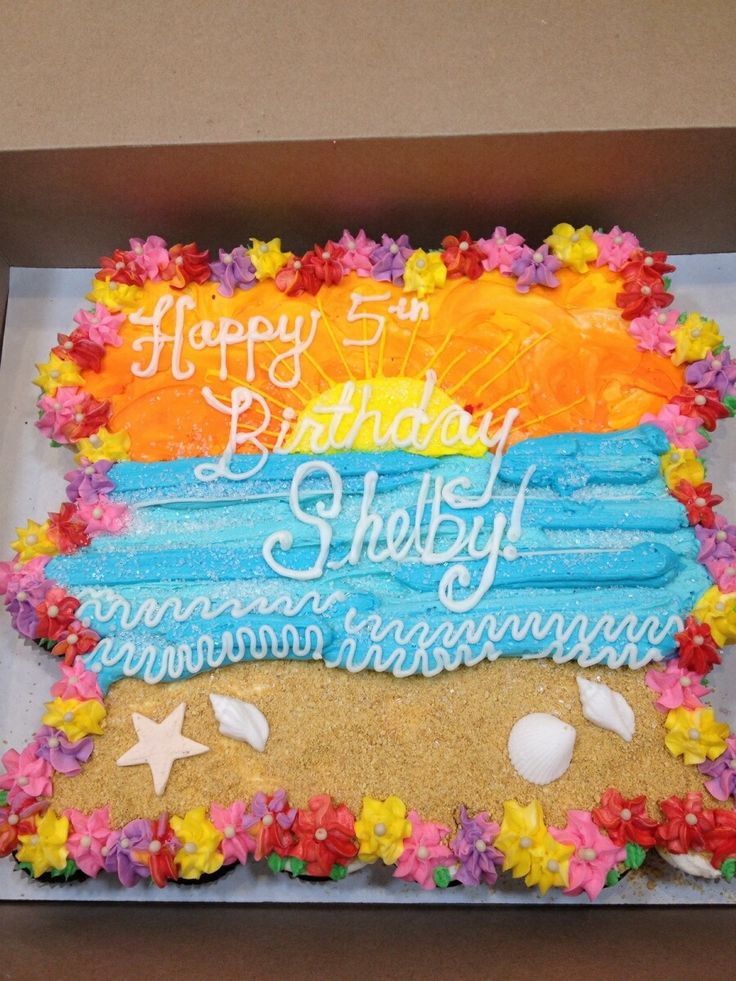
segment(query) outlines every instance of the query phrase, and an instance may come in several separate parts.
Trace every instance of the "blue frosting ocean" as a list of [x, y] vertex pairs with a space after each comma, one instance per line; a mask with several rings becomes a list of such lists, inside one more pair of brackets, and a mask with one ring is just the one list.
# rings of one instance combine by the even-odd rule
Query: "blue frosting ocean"
[[[283, 657], [323, 661], [330, 666], [428, 675], [498, 656], [541, 657], [633, 667], [670, 654], [682, 619], [711, 581], [696, 559], [699, 546], [681, 505], [669, 495], [660, 473], [659, 458], [669, 445], [657, 427], [644, 426], [612, 434], [565, 434], [528, 440], [506, 451], [489, 499], [474, 507], [488, 486], [493, 457], [448, 456], [436, 459], [398, 451], [334, 453], [315, 466], [314, 457], [272, 454], [258, 473], [241, 481], [221, 478], [207, 483], [194, 476], [201, 458], [150, 464], [120, 463], [111, 471], [117, 487], [111, 497], [130, 506], [134, 517], [122, 536], [99, 537], [77, 554], [53, 558], [46, 573], [83, 601], [80, 613], [104, 639], [84, 661], [98, 671], [103, 689], [124, 676], [139, 676], [151, 682], [177, 680], [227, 663]], [[252, 468], [252, 457], [235, 457], [233, 470]], [[522, 534], [513, 535], [515, 506]]]

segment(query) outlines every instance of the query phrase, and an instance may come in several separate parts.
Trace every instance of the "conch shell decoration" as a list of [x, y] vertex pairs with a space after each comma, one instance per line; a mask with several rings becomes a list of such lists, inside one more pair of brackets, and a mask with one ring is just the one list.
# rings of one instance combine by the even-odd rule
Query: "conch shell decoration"
[[519, 719], [512, 728], [508, 740], [508, 753], [512, 764], [520, 776], [532, 784], [546, 785], [560, 778], [567, 770], [571, 763], [576, 736], [575, 728], [556, 717], [545, 713], [531, 713]]
[[631, 742], [635, 731], [635, 717], [632, 708], [624, 697], [604, 683], [591, 681], [578, 674], [577, 681], [583, 714], [588, 721], [600, 728], [614, 732], [627, 742]]
[[264, 752], [269, 735], [269, 724], [262, 712], [254, 704], [231, 697], [215, 694], [209, 694], [214, 713], [219, 724], [219, 731], [224, 736], [245, 742], [259, 752]]

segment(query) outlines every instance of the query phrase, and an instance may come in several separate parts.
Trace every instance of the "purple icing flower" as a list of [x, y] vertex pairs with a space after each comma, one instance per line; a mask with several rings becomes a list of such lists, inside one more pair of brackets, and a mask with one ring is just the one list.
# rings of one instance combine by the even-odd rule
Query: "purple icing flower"
[[381, 244], [375, 248], [371, 258], [373, 265], [371, 275], [375, 280], [389, 282], [403, 286], [404, 282], [403, 276], [406, 263], [414, 252], [407, 235], [401, 235], [396, 241], [384, 233]]
[[86, 503], [92, 503], [101, 495], [108, 494], [114, 490], [115, 484], [107, 475], [113, 464], [110, 460], [100, 460], [93, 463], [85, 457], [80, 457], [80, 467], [65, 474], [65, 478], [68, 482], [67, 493], [69, 500], [73, 502], [80, 500]]
[[466, 886], [478, 886], [482, 880], [492, 887], [496, 881], [498, 873], [497, 869], [503, 862], [504, 855], [492, 845], [500, 830], [498, 824], [489, 820], [487, 812], [482, 812], [471, 818], [463, 805], [460, 811], [460, 823], [457, 834], [450, 844], [451, 849], [458, 860], [459, 866], [455, 878]]
[[70, 741], [63, 731], [48, 726], [44, 726], [36, 732], [34, 738], [38, 741], [39, 747], [36, 754], [40, 757], [47, 760], [55, 770], [69, 776], [77, 775], [81, 770], [81, 764], [87, 762], [93, 750], [93, 740], [90, 735], [75, 742]]
[[520, 255], [513, 264], [511, 272], [513, 276], [517, 277], [516, 288], [520, 293], [526, 293], [534, 285], [541, 285], [552, 288], [559, 285], [559, 281], [554, 274], [562, 265], [561, 261], [555, 256], [549, 254], [549, 246], [545, 244], [536, 250], [532, 250], [529, 246], [523, 246]]
[[736, 525], [729, 524], [724, 515], [716, 514], [713, 528], [706, 528], [699, 524], [694, 526], [694, 530], [700, 544], [698, 560], [703, 563], [723, 560], [727, 562], [736, 562]]
[[120, 831], [114, 832], [105, 859], [105, 868], [109, 873], [117, 875], [121, 883], [127, 887], [132, 887], [140, 878], [147, 878], [151, 875], [148, 863], [136, 861], [135, 856], [136, 851], [147, 852], [152, 839], [152, 829], [150, 821], [143, 819], [136, 819], [123, 827]]
[[14, 563], [3, 563], [0, 591], [5, 593], [5, 604], [10, 614], [13, 626], [20, 635], [32, 639], [36, 636], [35, 630], [38, 622], [36, 607], [45, 597], [48, 591], [55, 584], [44, 578], [44, 570], [49, 558], [48, 556], [36, 557], [24, 565], [18, 566]]
[[736, 362], [732, 359], [729, 350], [725, 348], [717, 354], [709, 351], [705, 358], [687, 366], [685, 376], [687, 382], [697, 388], [715, 389], [718, 393], [720, 398], [724, 399], [727, 395], [736, 395]]
[[292, 826], [297, 814], [297, 808], [288, 808], [286, 791], [279, 789], [269, 798], [262, 791], [256, 794], [251, 803], [251, 813], [244, 816], [243, 827], [248, 830], [261, 821], [269, 813], [283, 829], [287, 830]]
[[249, 289], [256, 284], [256, 271], [249, 254], [245, 247], [241, 245], [235, 248], [229, 253], [222, 249], [219, 250], [219, 261], [210, 264], [213, 279], [219, 283], [219, 293], [225, 297], [232, 297], [236, 289]]
[[712, 778], [705, 783], [705, 787], [712, 796], [720, 801], [726, 801], [732, 795], [736, 800], [736, 736], [730, 736], [726, 741], [727, 749], [713, 761], [708, 760], [699, 766], [700, 772]]

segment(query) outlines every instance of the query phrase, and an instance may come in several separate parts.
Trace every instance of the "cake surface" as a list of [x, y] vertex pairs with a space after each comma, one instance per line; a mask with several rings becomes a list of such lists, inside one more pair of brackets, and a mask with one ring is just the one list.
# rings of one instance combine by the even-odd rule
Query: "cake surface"
[[275, 238], [211, 258], [194, 245], [170, 247], [153, 235], [103, 260], [85, 308], [39, 368], [39, 430], [76, 453], [64, 504], [46, 520], [20, 528], [1, 581], [14, 627], [64, 661], [41, 727], [25, 750], [6, 752], [0, 784], [0, 849], [36, 877], [116, 874], [120, 882], [198, 880], [254, 858], [295, 874], [334, 879], [377, 860], [426, 888], [494, 883], [502, 868], [530, 885], [595, 896], [654, 846], [687, 872], [730, 878], [736, 866], [736, 740], [707, 705], [722, 647], [736, 637], [736, 531], [721, 514], [699, 457], [717, 423], [734, 413], [736, 368], [713, 320], [671, 309], [667, 255], [645, 252], [631, 233], [559, 225], [536, 252], [499, 227], [488, 240], [448, 236], [439, 252], [412, 248], [405, 236], [373, 242], [362, 232], [294, 257]]

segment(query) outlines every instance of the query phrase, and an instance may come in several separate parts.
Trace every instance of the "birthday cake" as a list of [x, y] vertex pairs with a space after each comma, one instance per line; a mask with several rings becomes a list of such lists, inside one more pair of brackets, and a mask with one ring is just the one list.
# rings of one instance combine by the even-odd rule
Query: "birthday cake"
[[259, 862], [292, 875], [336, 880], [378, 862], [426, 889], [494, 884], [504, 872], [534, 887], [594, 898], [655, 849], [686, 873], [730, 880], [736, 871], [736, 738], [708, 705], [724, 646], [736, 639], [736, 528], [723, 515], [700, 458], [714, 428], [736, 410], [736, 366], [713, 319], [673, 308], [668, 256], [644, 250], [633, 233], [562, 224], [536, 249], [499, 226], [489, 237], [447, 236], [436, 251], [413, 247], [406, 236], [372, 241], [362, 230], [297, 255], [258, 238], [219, 255], [152, 236], [102, 259], [87, 300], [38, 368], [38, 430], [70, 456], [65, 498], [56, 511], [19, 527], [0, 585], [17, 633], [58, 659], [59, 674], [29, 745], [4, 752], [0, 777], [0, 851], [36, 880], [67, 882], [108, 873], [124, 884], [205, 881], [241, 864]]

